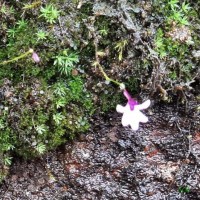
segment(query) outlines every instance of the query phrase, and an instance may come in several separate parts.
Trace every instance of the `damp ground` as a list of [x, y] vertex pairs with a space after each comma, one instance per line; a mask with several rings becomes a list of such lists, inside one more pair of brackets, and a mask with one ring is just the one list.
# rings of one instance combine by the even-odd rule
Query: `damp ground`
[[136, 132], [128, 128], [122, 127], [120, 123], [121, 116], [113, 111], [110, 115], [106, 116], [97, 115], [92, 118], [92, 125], [90, 131], [86, 134], [82, 134], [75, 140], [66, 144], [55, 151], [50, 152], [41, 158], [29, 161], [16, 158], [10, 170], [9, 175], [1, 185], [0, 190], [0, 199], [5, 200], [11, 199], [16, 200], [97, 200], [137, 200], [141, 199], [150, 200], [194, 200], [200, 199], [200, 134], [198, 130], [199, 125], [198, 122], [199, 115], [192, 114], [195, 107], [191, 102], [190, 107], [190, 111], [186, 114], [182, 106], [178, 107], [173, 105], [158, 105], [154, 106], [146, 113], [149, 117], [149, 122], [141, 125], [140, 129]]

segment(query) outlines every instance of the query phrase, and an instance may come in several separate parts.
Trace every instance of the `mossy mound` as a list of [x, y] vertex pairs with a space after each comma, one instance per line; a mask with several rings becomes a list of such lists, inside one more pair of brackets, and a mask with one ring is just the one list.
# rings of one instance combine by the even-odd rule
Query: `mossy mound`
[[92, 106], [91, 96], [84, 88], [83, 82], [80, 77], [76, 77], [69, 79], [60, 81], [48, 86], [41, 80], [35, 78], [27, 80], [14, 86], [8, 79], [4, 80], [4, 84], [1, 88], [2, 99], [1, 104], [1, 114], [0, 112], [1, 120], [0, 126], [1, 132], [0, 143], [2, 144], [0, 150], [4, 158], [11, 149], [18, 154], [28, 158], [39, 155], [62, 144], [71, 138], [74, 138], [75, 134], [86, 131], [89, 127], [88, 118], [92, 112], [93, 104]]

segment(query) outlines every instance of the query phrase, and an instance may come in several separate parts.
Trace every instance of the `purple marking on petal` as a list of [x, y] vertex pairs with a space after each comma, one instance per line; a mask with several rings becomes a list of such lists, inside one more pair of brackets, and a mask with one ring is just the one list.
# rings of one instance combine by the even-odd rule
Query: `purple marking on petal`
[[138, 103], [138, 102], [133, 99], [126, 89], [123, 91], [124, 96], [127, 98], [128, 102], [129, 105], [131, 110], [134, 110], [134, 106], [139, 104]]
[[139, 104], [138, 103], [138, 102], [131, 98], [128, 102], [129, 105], [131, 110], [134, 110], [134, 106]]
[[40, 59], [37, 53], [33, 52], [32, 57], [33, 60], [37, 63], [41, 62], [40, 61]]

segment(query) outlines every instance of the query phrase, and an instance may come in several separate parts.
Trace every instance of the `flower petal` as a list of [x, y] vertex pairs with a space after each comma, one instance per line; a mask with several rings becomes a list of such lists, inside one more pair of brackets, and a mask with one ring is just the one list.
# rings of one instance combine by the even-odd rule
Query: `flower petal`
[[122, 125], [124, 126], [128, 126], [130, 124], [131, 120], [131, 112], [124, 112], [124, 113], [122, 117]]
[[148, 122], [148, 117], [147, 117], [142, 113], [139, 111], [137, 115], [137, 120], [138, 118], [139, 122], [145, 123]]
[[116, 111], [120, 113], [124, 113], [125, 109], [125, 107], [120, 105], [117, 105], [116, 110]]
[[41, 62], [40, 61], [40, 59], [37, 53], [33, 52], [32, 55], [32, 59], [37, 63]]
[[139, 129], [139, 121], [137, 120], [133, 120], [130, 125], [133, 131], [134, 130], [135, 131]]
[[142, 110], [148, 108], [149, 107], [151, 102], [149, 101], [151, 100], [148, 100], [139, 105], [135, 105], [135, 108], [139, 109], [137, 110]]

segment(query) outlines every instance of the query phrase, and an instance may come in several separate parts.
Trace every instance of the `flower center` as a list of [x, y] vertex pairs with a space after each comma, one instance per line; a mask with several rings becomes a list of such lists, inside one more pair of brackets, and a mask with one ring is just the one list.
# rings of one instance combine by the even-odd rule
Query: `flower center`
[[131, 99], [128, 100], [128, 103], [130, 107], [130, 110], [134, 110], [134, 106], [139, 104], [138, 103], [138, 102], [131, 98]]

